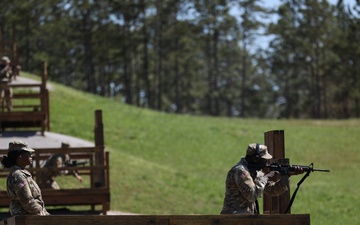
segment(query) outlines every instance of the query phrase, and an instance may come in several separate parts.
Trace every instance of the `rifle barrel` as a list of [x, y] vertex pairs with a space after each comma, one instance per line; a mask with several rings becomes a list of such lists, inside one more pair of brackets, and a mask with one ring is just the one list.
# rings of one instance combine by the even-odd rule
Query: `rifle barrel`
[[313, 171], [324, 172], [330, 172], [330, 170], [326, 169], [313, 169]]

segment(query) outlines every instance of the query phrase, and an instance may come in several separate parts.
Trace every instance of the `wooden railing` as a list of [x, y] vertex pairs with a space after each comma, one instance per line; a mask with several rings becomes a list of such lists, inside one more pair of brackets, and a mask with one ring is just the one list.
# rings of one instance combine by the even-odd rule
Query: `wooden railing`
[[[48, 159], [51, 155], [60, 153], [69, 155], [71, 161], [75, 160], [78, 162], [87, 162], [82, 166], [75, 167], [71, 166], [62, 167], [56, 169], [52, 168], [53, 171], [72, 171], [76, 170], [80, 176], [88, 176], [89, 187], [81, 188], [71, 188], [61, 187], [62, 189], [58, 190], [46, 188], [41, 188], [43, 198], [46, 206], [88, 205], [91, 206], [91, 210], [94, 211], [97, 205], [103, 206], [101, 212], [105, 215], [110, 209], [110, 183], [109, 160], [109, 153], [105, 151], [104, 142], [104, 133], [102, 119], [102, 110], [95, 110], [95, 118], [94, 135], [95, 143], [94, 147], [80, 147], [58, 148], [35, 148], [33, 163], [28, 169], [32, 174], [34, 179], [39, 183], [40, 179], [40, 174], [48, 172], [48, 168], [42, 167], [44, 160]], [[0, 193], [0, 208], [9, 208], [9, 198], [5, 190], [1, 190]], [[9, 172], [9, 169], [0, 168], [0, 182], [6, 183], [6, 178]], [[7, 155], [8, 149], [0, 149], [0, 156]]]
[[94, 215], [88, 216], [82, 215], [73, 216], [69, 215], [65, 216], [18, 216], [9, 218], [0, 222], [0, 225], [59, 225], [79, 225], [77, 224], [86, 225], [95, 225], [93, 224], [102, 225], [265, 225], [310, 225], [310, 215], [306, 214], [292, 215], [286, 215], [132, 215], [110, 216], [98, 216]]
[[[4, 98], [1, 102], [0, 117], [0, 128], [2, 132], [8, 128], [40, 128], [42, 135], [44, 135], [45, 130], [50, 130], [49, 96], [48, 89], [47, 91], [45, 78], [43, 78], [41, 83], [37, 84], [7, 84], [7, 86], [13, 90], [13, 96]], [[10, 99], [12, 103], [12, 107], [10, 111], [7, 109], [6, 102]]]
[[[109, 157], [109, 153], [104, 151], [104, 147], [96, 147], [76, 148], [65, 148], [51, 149], [35, 149], [33, 165], [26, 169], [32, 173], [34, 179], [40, 184], [40, 175], [45, 174], [49, 172], [49, 168], [41, 167], [42, 163], [51, 155], [60, 153], [69, 155], [71, 160], [85, 162], [83, 166], [68, 166], [57, 168], [51, 168], [52, 171], [57, 172], [72, 171], [76, 170], [79, 175], [84, 177], [88, 176], [89, 187], [83, 188], [74, 188], [70, 189], [63, 187], [59, 190], [48, 188], [41, 188], [43, 198], [46, 206], [56, 206], [79, 205], [89, 205], [93, 211], [96, 205], [101, 205], [103, 214], [110, 210], [110, 194]], [[0, 191], [0, 207], [9, 207], [9, 198], [7, 195], [6, 191]], [[4, 184], [9, 171], [8, 169], [0, 169], [0, 178]], [[6, 155], [8, 151], [7, 150], [0, 150], [0, 155]]]

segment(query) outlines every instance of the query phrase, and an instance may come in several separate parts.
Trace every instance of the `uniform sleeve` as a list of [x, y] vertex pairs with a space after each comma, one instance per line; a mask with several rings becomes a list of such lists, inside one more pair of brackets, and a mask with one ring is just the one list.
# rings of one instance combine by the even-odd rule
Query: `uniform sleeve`
[[26, 178], [27, 177], [18, 177], [17, 181], [15, 185], [15, 192], [18, 197], [20, 202], [22, 206], [28, 213], [36, 215], [41, 215], [43, 210], [43, 206], [37, 202], [33, 195], [32, 194], [29, 184]]
[[235, 174], [235, 181], [240, 191], [245, 198], [250, 202], [254, 202], [256, 201], [258, 197], [260, 197], [263, 191], [268, 180], [268, 179], [262, 172], [258, 171], [257, 173], [258, 173], [255, 179], [253, 181], [253, 179], [248, 171], [243, 167], [242, 166]]
[[272, 196], [277, 196], [283, 193], [288, 190], [288, 183], [289, 177], [285, 175], [281, 175], [279, 179], [275, 181], [269, 181], [266, 186], [264, 190], [264, 194], [265, 193]]
[[4, 66], [6, 67], [2, 67], [0, 72], [1, 78], [9, 78], [12, 72], [11, 67], [8, 65]]

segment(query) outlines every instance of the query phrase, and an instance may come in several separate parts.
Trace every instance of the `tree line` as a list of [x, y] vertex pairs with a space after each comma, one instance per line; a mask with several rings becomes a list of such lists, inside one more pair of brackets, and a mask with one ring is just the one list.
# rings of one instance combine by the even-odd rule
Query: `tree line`
[[[3, 44], [15, 39], [22, 70], [34, 73], [41, 73], [39, 62], [47, 61], [49, 79], [82, 90], [137, 106], [166, 112], [216, 116], [267, 118], [358, 118], [360, 114], [360, 46], [358, 42], [360, 35], [359, 2], [349, 6], [340, 0], [334, 5], [325, 0], [281, 0], [279, 6], [269, 7], [261, 0], [121, 0], [104, 1], [84, 0], [13, 0], [2, 3], [0, 10], [0, 38]], [[260, 42], [265, 39], [269, 40], [268, 46]]]

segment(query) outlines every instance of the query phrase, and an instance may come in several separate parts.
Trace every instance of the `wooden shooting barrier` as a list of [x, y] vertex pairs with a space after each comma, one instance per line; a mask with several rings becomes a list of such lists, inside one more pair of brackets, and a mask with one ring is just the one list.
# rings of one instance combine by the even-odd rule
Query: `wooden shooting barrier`
[[[23, 128], [39, 128], [43, 136], [46, 129], [48, 132], [50, 128], [49, 95], [49, 93], [46, 87], [47, 72], [46, 67], [46, 63], [44, 63], [43, 73], [41, 83], [29, 84], [0, 84], [5, 85], [14, 90], [12, 98], [8, 96], [1, 100], [0, 119], [0, 129], [3, 133], [5, 129], [10, 128], [14, 129]], [[9, 98], [12, 103], [12, 108], [10, 112], [6, 110], [5, 103]]]
[[[35, 165], [27, 169], [31, 172], [35, 180], [39, 183], [40, 175], [47, 172], [48, 168], [41, 167], [41, 162], [49, 158], [50, 155], [60, 153], [69, 154], [71, 160], [82, 161], [87, 162], [82, 166], [73, 167], [71, 166], [62, 167], [52, 170], [55, 171], [71, 171], [76, 170], [79, 175], [84, 176], [88, 176], [90, 185], [88, 188], [71, 189], [63, 189], [57, 190], [49, 188], [47, 189], [41, 188], [43, 198], [46, 206], [59, 206], [82, 205], [87, 205], [91, 206], [91, 211], [95, 211], [95, 207], [98, 205], [102, 206], [101, 213], [106, 214], [110, 209], [110, 186], [109, 163], [109, 153], [104, 150], [102, 118], [102, 111], [98, 110], [94, 112], [96, 120], [94, 132], [95, 138], [95, 147], [85, 147], [53, 148], [36, 148], [33, 154], [34, 156]], [[9, 207], [9, 198], [5, 190], [1, 190], [0, 193], [0, 207]], [[2, 178], [2, 182], [5, 182], [9, 169], [0, 168], [0, 178]], [[6, 149], [0, 150], [0, 155], [6, 155], [8, 150]]]
[[[264, 142], [267, 147], [269, 152], [273, 157], [274, 160], [280, 164], [288, 165], [290, 160], [285, 158], [285, 151], [284, 130], [274, 130], [270, 131], [264, 133]], [[264, 194], [263, 199], [263, 210], [264, 214], [283, 214], [286, 210], [290, 202], [290, 188], [288, 183], [289, 190], [279, 196], [274, 197]], [[290, 213], [290, 209], [289, 211], [288, 213]]]
[[282, 215], [133, 215], [111, 216], [98, 216], [94, 215], [86, 216], [20, 216], [12, 217], [0, 222], [0, 225], [65, 225], [63, 224], [70, 225], [124, 225], [266, 225], [310, 225], [310, 217], [308, 214], [302, 215], [292, 215], [284, 214]]

